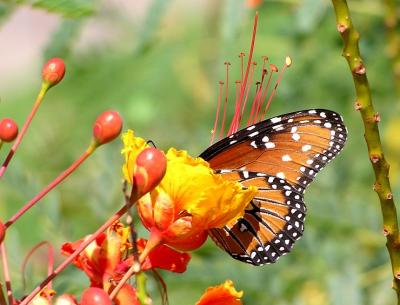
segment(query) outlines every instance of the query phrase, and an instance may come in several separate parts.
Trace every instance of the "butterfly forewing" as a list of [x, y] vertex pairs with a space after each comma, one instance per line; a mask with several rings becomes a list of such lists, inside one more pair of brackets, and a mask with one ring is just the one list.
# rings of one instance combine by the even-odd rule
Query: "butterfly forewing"
[[346, 140], [347, 132], [340, 115], [332, 111], [320, 109], [311, 109], [287, 114], [269, 119], [248, 127], [216, 143], [203, 152], [200, 156], [209, 162], [212, 168], [229, 180], [239, 181], [244, 188], [254, 185], [258, 188], [258, 192], [254, 199], [247, 206], [244, 216], [234, 223], [228, 225], [221, 229], [214, 229], [209, 232], [214, 241], [234, 258], [256, 265], [275, 262], [280, 256], [290, 252], [294, 242], [302, 235], [304, 228], [303, 224], [306, 210], [303, 199], [304, 190], [314, 178], [319, 171], [341, 151]]

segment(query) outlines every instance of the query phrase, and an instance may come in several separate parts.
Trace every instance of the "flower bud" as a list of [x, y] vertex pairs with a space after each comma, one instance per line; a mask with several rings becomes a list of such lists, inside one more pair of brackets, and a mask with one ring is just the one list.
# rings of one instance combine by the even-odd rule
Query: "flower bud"
[[18, 127], [14, 120], [10, 118], [5, 118], [0, 121], [0, 139], [5, 142], [11, 142], [17, 137], [18, 133]]
[[52, 58], [43, 66], [42, 75], [42, 79], [44, 83], [51, 87], [59, 83], [63, 78], [65, 74], [65, 65], [63, 60], [59, 58]]
[[2, 221], [0, 221], [0, 244], [2, 243], [5, 237], [6, 229], [6, 227]]
[[120, 134], [122, 127], [122, 119], [118, 112], [112, 111], [106, 111], [101, 114], [97, 118], [93, 127], [93, 136], [97, 144], [101, 145], [109, 142], [113, 140]]
[[112, 302], [109, 296], [103, 289], [96, 287], [90, 287], [85, 290], [82, 294], [80, 304], [83, 305], [112, 305]]
[[55, 302], [55, 305], [78, 305], [78, 303], [73, 295], [67, 294], [63, 294], [57, 298]]
[[134, 170], [133, 178], [133, 182], [138, 190], [139, 194], [143, 195], [149, 192], [155, 188], [160, 182], [164, 176], [166, 171], [167, 161], [165, 156], [163, 152], [155, 148], [148, 147], [138, 154]]

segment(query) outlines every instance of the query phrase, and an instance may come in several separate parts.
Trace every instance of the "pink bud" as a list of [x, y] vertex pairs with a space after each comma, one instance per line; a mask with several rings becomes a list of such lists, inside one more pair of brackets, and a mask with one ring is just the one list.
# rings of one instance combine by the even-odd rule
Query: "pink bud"
[[47, 83], [50, 87], [55, 85], [59, 83], [63, 78], [65, 74], [65, 65], [63, 60], [59, 58], [51, 58], [43, 67], [42, 74], [42, 78], [43, 82]]
[[0, 121], [0, 139], [5, 142], [11, 142], [17, 137], [18, 133], [18, 127], [14, 120], [10, 118], [5, 118]]
[[122, 127], [122, 119], [118, 112], [112, 111], [106, 111], [101, 114], [97, 118], [93, 127], [93, 136], [97, 143], [100, 145], [107, 143], [113, 140], [120, 134]]
[[163, 152], [155, 148], [150, 147], [145, 149], [139, 153], [136, 159], [136, 165], [134, 170], [133, 181], [138, 189], [140, 194], [142, 195], [147, 193], [154, 189], [160, 182], [164, 176], [166, 171], [167, 161], [165, 156]]

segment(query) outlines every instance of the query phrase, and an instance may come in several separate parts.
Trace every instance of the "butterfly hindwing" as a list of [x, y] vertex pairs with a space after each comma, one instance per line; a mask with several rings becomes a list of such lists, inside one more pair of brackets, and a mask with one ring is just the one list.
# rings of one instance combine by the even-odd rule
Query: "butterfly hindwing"
[[245, 188], [251, 185], [257, 186], [259, 190], [255, 198], [248, 204], [244, 216], [234, 224], [229, 224], [224, 229], [211, 229], [210, 234], [214, 241], [235, 258], [256, 265], [275, 262], [278, 257], [290, 251], [294, 241], [302, 235], [305, 212], [305, 206], [303, 200], [303, 194], [306, 188], [313, 180], [316, 174], [342, 150], [347, 137], [347, 132], [340, 115], [332, 111], [321, 109], [312, 109], [287, 114], [269, 119], [243, 129], [216, 143], [199, 156], [209, 162], [212, 168], [223, 175], [227, 179], [239, 181]]
[[245, 188], [250, 185], [257, 185], [258, 191], [255, 197], [246, 208], [244, 216], [233, 224], [229, 224], [221, 229], [211, 229], [210, 234], [214, 241], [236, 259], [256, 265], [266, 264], [275, 262], [280, 256], [288, 253], [291, 249], [294, 243], [302, 234], [304, 228], [303, 224], [306, 210], [303, 200], [303, 195], [294, 189], [286, 180], [273, 176], [257, 173], [238, 170], [226, 171], [228, 170], [216, 171], [221, 174], [231, 181], [235, 174], [239, 176], [238, 180]]

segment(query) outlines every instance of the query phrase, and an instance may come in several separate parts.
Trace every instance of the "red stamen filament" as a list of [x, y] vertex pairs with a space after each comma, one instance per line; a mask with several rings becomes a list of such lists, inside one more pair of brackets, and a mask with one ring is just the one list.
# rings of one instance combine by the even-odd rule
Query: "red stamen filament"
[[221, 80], [219, 83], [219, 89], [218, 102], [216, 115], [214, 123], [214, 126], [212, 132], [212, 139], [211, 137], [210, 145], [214, 142], [215, 136], [216, 133], [219, 116], [220, 109], [222, 96], [223, 84], [224, 84]]
[[290, 57], [288, 56], [287, 55], [285, 62], [285, 63], [280, 73], [277, 81], [271, 93], [269, 98], [265, 109], [263, 113], [263, 115], [261, 119], [264, 117], [268, 109], [273, 98], [282, 79], [284, 73], [287, 68], [290, 67], [292, 62]]
[[236, 81], [236, 92], [235, 107], [235, 111], [231, 126], [231, 128], [228, 133], [228, 135], [230, 135], [235, 132], [237, 131], [238, 126], [240, 122], [240, 110], [241, 106], [239, 98], [239, 95], [241, 87], [241, 83], [240, 81]]
[[[239, 98], [240, 104], [242, 103], [245, 90], [248, 84], [248, 78], [254, 50], [255, 41], [257, 29], [258, 19], [258, 13], [257, 11], [254, 20], [253, 32], [252, 37], [249, 55], [247, 65], [245, 76], [241, 87], [240, 94]], [[231, 128], [228, 130], [233, 130], [233, 125], [234, 125], [238, 124], [233, 120], [231, 124]]]
[[248, 126], [252, 123], [252, 119], [256, 108], [257, 106], [257, 95], [259, 88], [260, 83], [258, 80], [256, 83], [256, 91], [255, 89], [256, 95], [253, 101], [251, 111], [249, 118], [247, 122], [247, 126]]
[[229, 62], [225, 62], [226, 68], [226, 73], [225, 92], [225, 98], [224, 107], [223, 116], [219, 138], [220, 140], [223, 136], [224, 131], [226, 116], [226, 112], [228, 100], [229, 92], [228, 93], [229, 81], [229, 68], [230, 64]]
[[[240, 119], [240, 121], [243, 116], [245, 110], [248, 99], [249, 92], [251, 88], [251, 86], [248, 86], [246, 92], [246, 94], [244, 102], [242, 108]], [[257, 62], [253, 62], [252, 65], [252, 69], [250, 70], [249, 83], [250, 84], [252, 83], [252, 79], [254, 74], [256, 63]]]

